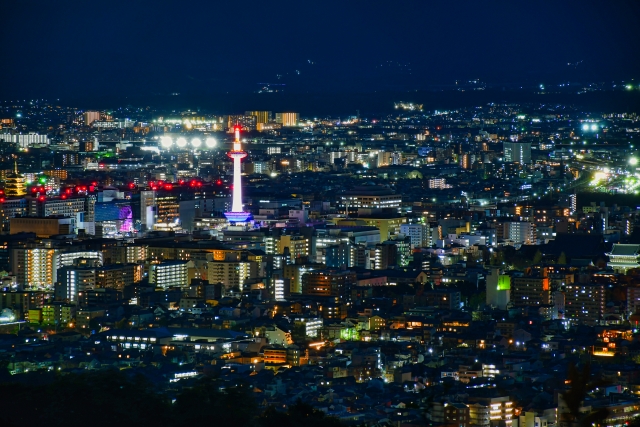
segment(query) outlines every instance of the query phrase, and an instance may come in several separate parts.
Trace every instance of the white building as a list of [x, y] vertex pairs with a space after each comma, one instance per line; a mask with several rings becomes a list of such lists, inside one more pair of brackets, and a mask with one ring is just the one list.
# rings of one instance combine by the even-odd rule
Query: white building
[[531, 144], [523, 142], [504, 142], [503, 145], [504, 157], [504, 161], [508, 163], [511, 162], [516, 162], [522, 164], [527, 164], [531, 163]]
[[432, 178], [428, 180], [428, 188], [431, 189], [447, 189], [454, 188], [449, 184], [447, 184], [446, 179], [447, 178]]
[[323, 326], [323, 319], [320, 317], [294, 317], [294, 323], [303, 323], [305, 326], [306, 336], [311, 337], [318, 337], [319, 333]]
[[166, 261], [159, 264], [151, 264], [149, 271], [149, 282], [164, 289], [171, 287], [175, 287], [182, 288], [188, 286], [188, 271], [189, 267], [193, 267], [193, 261], [186, 261], [174, 260], [172, 261]]
[[17, 144], [19, 148], [25, 149], [35, 145], [50, 145], [50, 140], [47, 135], [41, 135], [37, 133], [31, 132], [26, 134], [12, 134], [6, 133], [0, 134], [0, 140], [4, 139], [5, 143], [13, 143]]
[[526, 245], [532, 245], [536, 243], [536, 228], [534, 223], [526, 222], [505, 222], [503, 225], [503, 232], [504, 239], [513, 241], [517, 245], [525, 244]]
[[401, 234], [409, 237], [411, 241], [412, 248], [423, 247], [431, 247], [432, 244], [431, 239], [431, 232], [430, 228], [428, 224], [401, 224], [400, 229]]

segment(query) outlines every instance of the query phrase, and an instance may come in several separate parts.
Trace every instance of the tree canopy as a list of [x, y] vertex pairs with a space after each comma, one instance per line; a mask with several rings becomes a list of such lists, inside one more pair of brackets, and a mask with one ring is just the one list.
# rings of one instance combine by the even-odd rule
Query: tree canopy
[[[143, 376], [127, 376], [125, 371], [115, 370], [56, 376], [53, 381], [31, 381], [27, 384], [12, 382], [0, 383], [0, 392], [3, 396], [4, 411], [0, 411], [0, 425], [9, 426], [44, 424], [50, 426], [83, 427], [89, 424], [96, 427], [120, 425], [169, 425], [177, 427], [198, 425], [215, 421], [215, 425], [232, 425], [260, 427], [317, 426], [341, 426], [340, 421], [300, 401], [284, 410], [271, 407], [265, 410], [259, 408], [250, 390], [242, 386], [221, 389], [222, 382], [209, 378], [203, 379], [176, 395], [173, 401], [166, 395], [158, 392]], [[3, 375], [0, 380], [8, 380]]]

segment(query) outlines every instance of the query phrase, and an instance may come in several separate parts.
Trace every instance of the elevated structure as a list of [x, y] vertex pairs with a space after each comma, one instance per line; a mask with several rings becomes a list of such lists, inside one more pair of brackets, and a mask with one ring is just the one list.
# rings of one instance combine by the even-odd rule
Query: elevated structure
[[626, 274], [628, 270], [635, 269], [640, 267], [640, 245], [634, 244], [614, 244], [612, 248], [611, 252], [605, 254], [609, 257], [608, 267], [613, 269], [617, 273]]
[[241, 165], [241, 160], [247, 156], [246, 152], [242, 150], [240, 139], [240, 126], [235, 126], [234, 130], [235, 134], [235, 139], [232, 150], [226, 154], [234, 161], [234, 174], [232, 200], [232, 208], [231, 212], [226, 212], [225, 216], [229, 222], [236, 223], [246, 223], [252, 219], [251, 213], [243, 211], [242, 198]]
[[18, 172], [17, 165], [17, 161], [14, 164], [14, 169], [13, 173], [8, 174], [5, 183], [5, 195], [9, 197], [22, 197], [26, 195], [25, 184], [25, 180], [23, 176]]

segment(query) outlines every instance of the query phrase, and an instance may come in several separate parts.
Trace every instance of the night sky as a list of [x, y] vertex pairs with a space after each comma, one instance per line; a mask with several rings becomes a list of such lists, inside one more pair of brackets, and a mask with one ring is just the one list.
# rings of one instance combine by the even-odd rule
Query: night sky
[[52, 1], [8, 0], [3, 3], [0, 30], [2, 57], [0, 99], [39, 97], [89, 98], [93, 96], [183, 93], [244, 93], [257, 91], [267, 83], [271, 88], [293, 92], [362, 92], [427, 89], [477, 77], [491, 84], [515, 85], [528, 82], [586, 81], [640, 78], [640, 1], [385, 1], [194, 1], [80, 1], [70, 0]]

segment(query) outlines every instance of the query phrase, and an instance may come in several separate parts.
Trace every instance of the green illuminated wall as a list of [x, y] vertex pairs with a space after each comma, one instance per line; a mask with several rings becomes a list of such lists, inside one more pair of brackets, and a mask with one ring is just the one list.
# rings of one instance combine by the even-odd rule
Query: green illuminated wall
[[359, 340], [359, 335], [358, 330], [357, 332], [355, 328], [346, 328], [341, 330], [340, 335], [341, 339], [344, 340]]
[[500, 290], [510, 290], [510, 276], [502, 275], [498, 277], [498, 282], [497, 289]]

